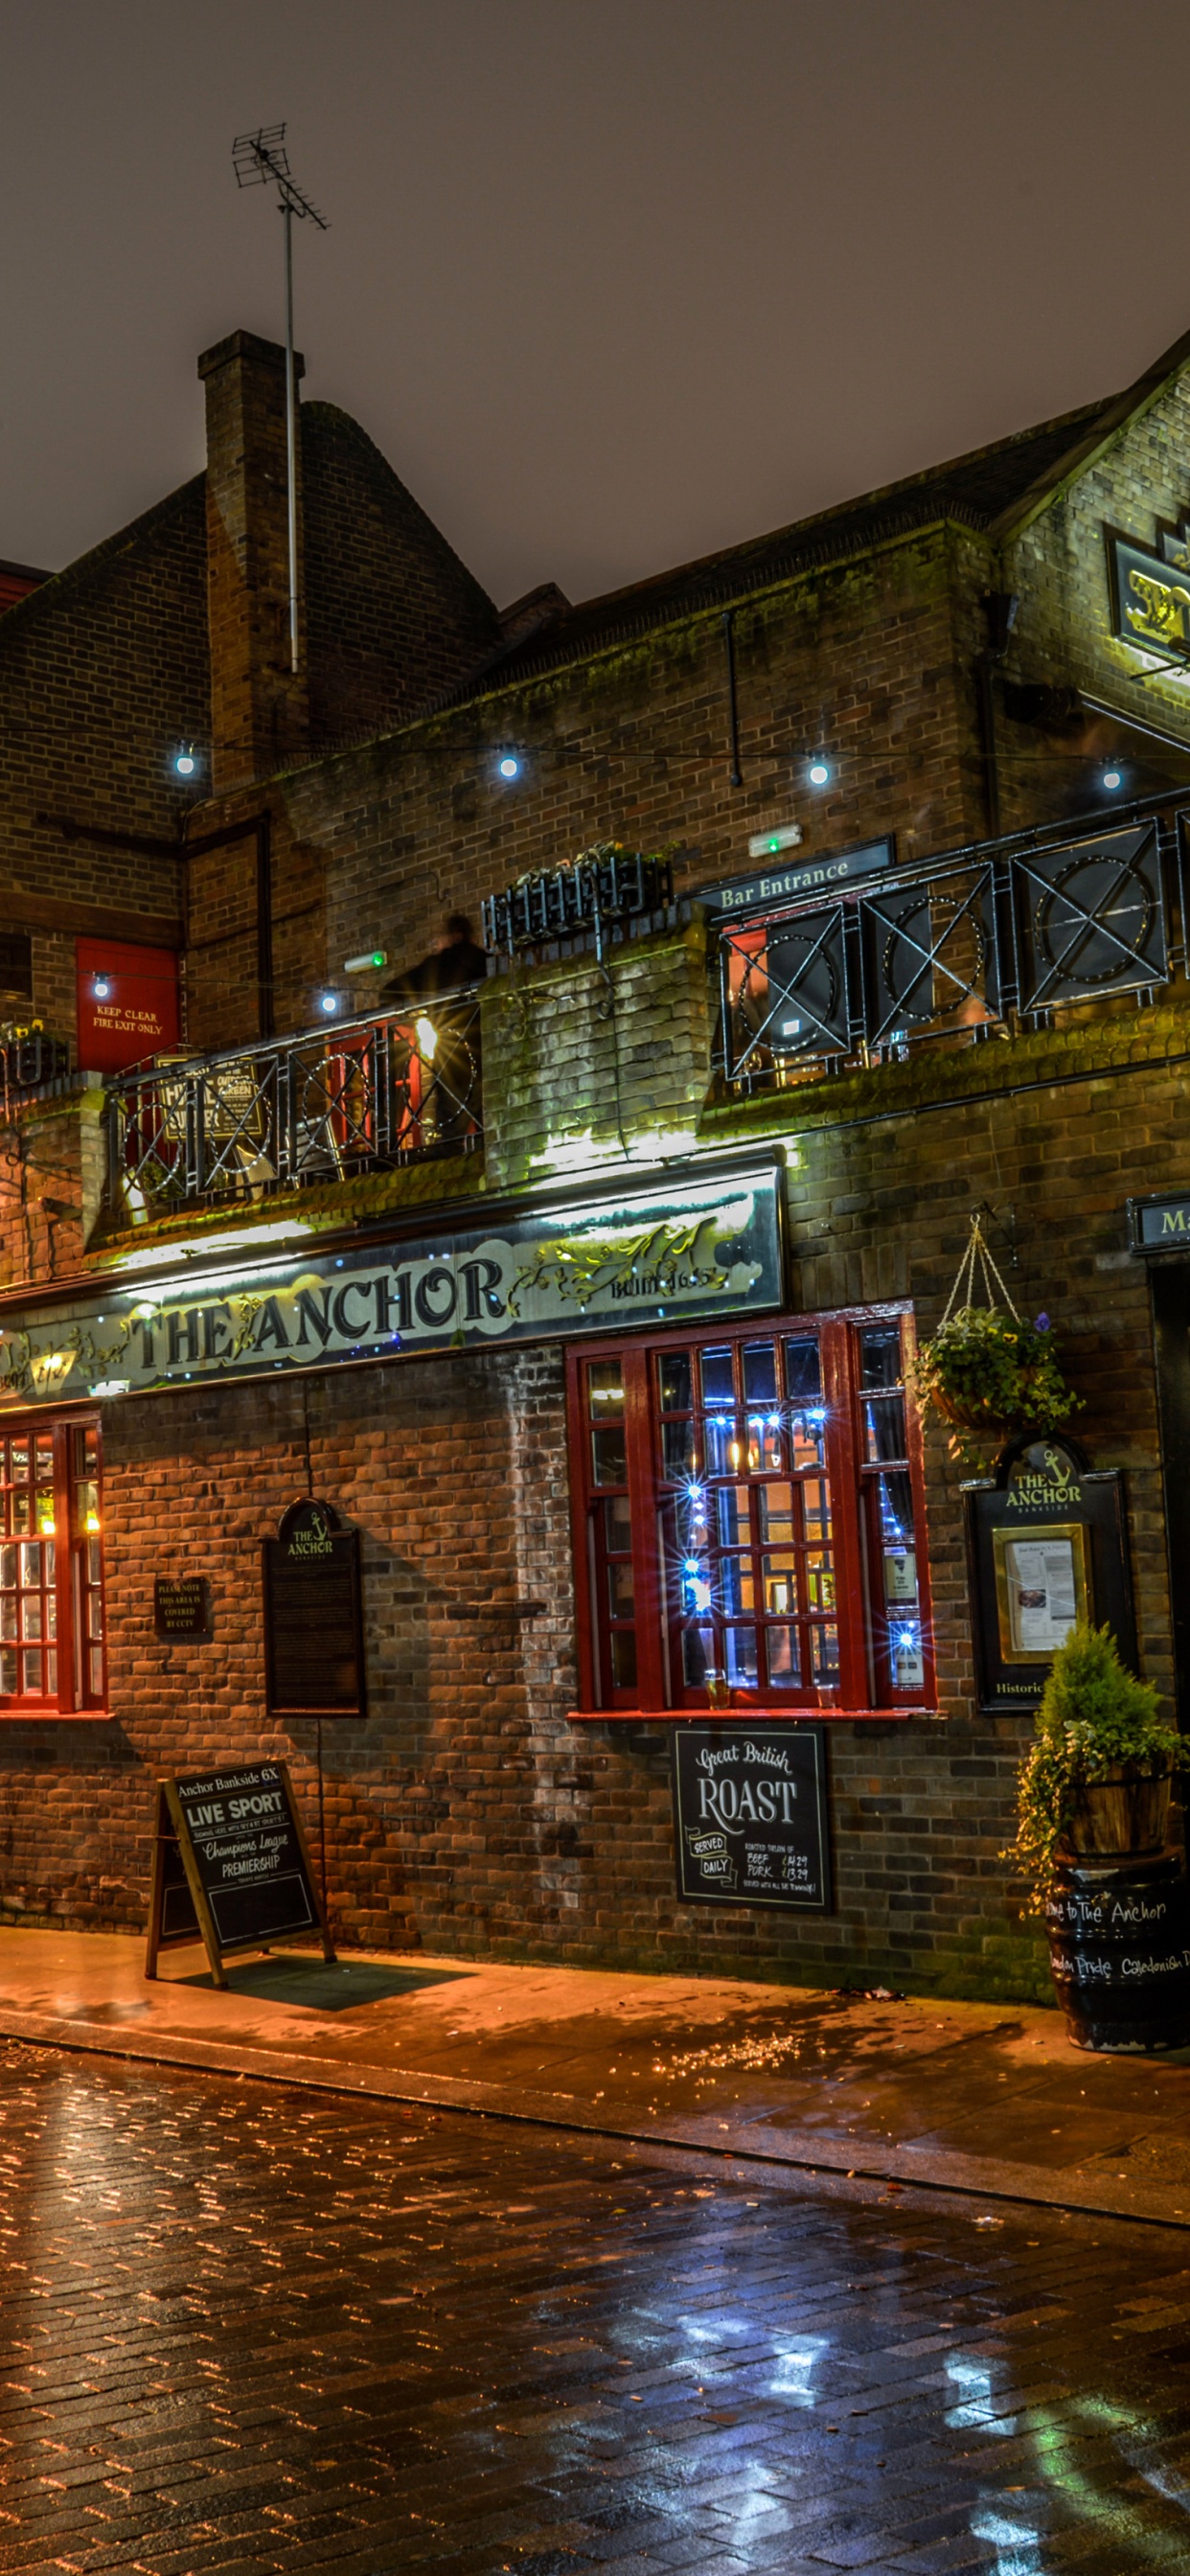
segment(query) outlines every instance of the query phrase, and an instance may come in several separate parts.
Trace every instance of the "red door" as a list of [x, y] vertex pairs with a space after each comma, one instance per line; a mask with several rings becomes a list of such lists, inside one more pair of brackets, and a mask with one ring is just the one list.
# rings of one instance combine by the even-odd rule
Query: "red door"
[[78, 1062], [82, 1069], [106, 1073], [118, 1072], [179, 1042], [178, 956], [171, 950], [80, 937], [76, 942], [78, 1033]]

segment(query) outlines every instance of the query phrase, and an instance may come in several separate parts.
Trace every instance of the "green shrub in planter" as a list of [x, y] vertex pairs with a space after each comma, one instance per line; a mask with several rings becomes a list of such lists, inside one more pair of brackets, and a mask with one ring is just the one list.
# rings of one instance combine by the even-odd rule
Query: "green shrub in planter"
[[1055, 1654], [1036, 1716], [1036, 1741], [1020, 1767], [1018, 1778], [1018, 1829], [1014, 1846], [1001, 1857], [1015, 1861], [1031, 1882], [1030, 1912], [1041, 1914], [1053, 1884], [1058, 1847], [1069, 1826], [1082, 1789], [1115, 1776], [1146, 1778], [1155, 1771], [1166, 1772], [1185, 1758], [1186, 1745], [1178, 1730], [1158, 1717], [1158, 1692], [1124, 1670], [1110, 1629], [1079, 1622]]
[[1058, 1368], [1048, 1316], [1040, 1315], [1031, 1326], [1003, 1308], [964, 1306], [951, 1315], [922, 1347], [912, 1369], [917, 1395], [931, 1399], [947, 1420], [970, 1432], [993, 1433], [1027, 1428], [1042, 1432], [1055, 1431], [1083, 1402], [1067, 1386]]

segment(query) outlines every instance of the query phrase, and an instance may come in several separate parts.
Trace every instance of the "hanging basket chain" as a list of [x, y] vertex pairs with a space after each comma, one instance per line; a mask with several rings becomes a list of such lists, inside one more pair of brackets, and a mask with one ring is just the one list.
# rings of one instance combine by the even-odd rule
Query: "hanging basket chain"
[[985, 1237], [980, 1212], [974, 1212], [971, 1218], [971, 1233], [962, 1257], [942, 1320], [943, 1327], [950, 1319], [953, 1311], [972, 1306], [974, 1302], [975, 1271], [978, 1260], [984, 1301], [990, 1309], [998, 1303], [990, 1283], [995, 1282], [1001, 1300], [1016, 1322], [1021, 1320]]

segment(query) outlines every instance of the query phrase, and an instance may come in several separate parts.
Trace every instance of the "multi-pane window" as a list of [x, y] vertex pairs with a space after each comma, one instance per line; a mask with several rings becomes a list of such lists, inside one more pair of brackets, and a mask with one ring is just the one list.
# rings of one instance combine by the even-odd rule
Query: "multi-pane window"
[[94, 1423], [0, 1423], [0, 1708], [10, 1714], [29, 1705], [79, 1712], [105, 1705], [99, 1435]]
[[898, 1313], [865, 1314], [781, 1323], [730, 1335], [693, 1333], [578, 1352], [572, 1361], [576, 1526], [587, 1707], [849, 1709], [920, 1705], [932, 1695], [927, 1617], [919, 1583], [920, 1485], [902, 1370], [905, 1321]]

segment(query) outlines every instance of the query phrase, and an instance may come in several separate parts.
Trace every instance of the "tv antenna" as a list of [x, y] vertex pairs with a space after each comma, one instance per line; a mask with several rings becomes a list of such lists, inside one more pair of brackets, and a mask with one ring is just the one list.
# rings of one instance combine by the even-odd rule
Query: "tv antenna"
[[275, 184], [284, 221], [286, 328], [286, 423], [290, 647], [292, 672], [299, 668], [297, 570], [296, 441], [296, 390], [294, 368], [292, 218], [309, 219], [322, 231], [329, 229], [328, 221], [298, 187], [291, 174], [285, 143], [285, 122], [240, 135], [232, 142], [233, 162], [238, 187]]

